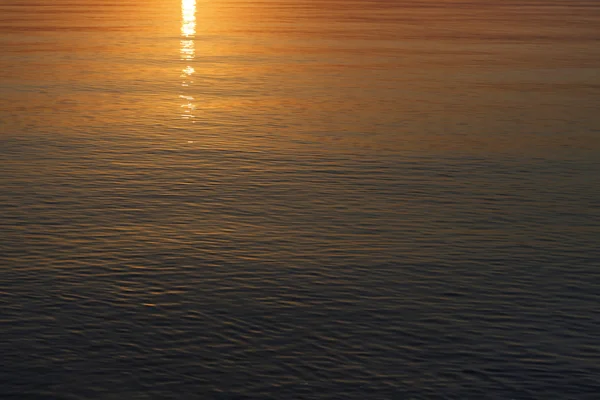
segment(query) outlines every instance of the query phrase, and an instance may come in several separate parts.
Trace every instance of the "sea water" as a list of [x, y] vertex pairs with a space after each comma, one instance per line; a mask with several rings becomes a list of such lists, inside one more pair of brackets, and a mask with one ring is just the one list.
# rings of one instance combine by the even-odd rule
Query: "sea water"
[[0, 397], [100, 399], [596, 399], [600, 391], [600, 6], [596, 1], [528, 0], [495, 1], [239, 0], [4, 0], [0, 1], [0, 316]]

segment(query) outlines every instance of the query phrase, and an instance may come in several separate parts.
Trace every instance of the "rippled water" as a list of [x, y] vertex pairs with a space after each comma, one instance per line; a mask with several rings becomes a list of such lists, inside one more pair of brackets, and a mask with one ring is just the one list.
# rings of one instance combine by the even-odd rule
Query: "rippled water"
[[596, 1], [453, 1], [147, 0], [1, 0], [0, 5], [0, 311], [0, 397], [20, 399], [596, 399], [600, 390], [600, 7]]

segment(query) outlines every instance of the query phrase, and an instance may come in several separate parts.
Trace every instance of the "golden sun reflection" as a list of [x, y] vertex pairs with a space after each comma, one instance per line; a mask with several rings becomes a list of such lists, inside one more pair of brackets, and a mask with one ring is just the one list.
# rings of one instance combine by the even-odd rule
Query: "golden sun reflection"
[[182, 37], [186, 37], [189, 38], [194, 36], [196, 32], [196, 0], [182, 0], [182, 22], [181, 33]]
[[[189, 63], [195, 58], [195, 44], [194, 40], [196, 33], [196, 0], [182, 0], [182, 6], [181, 4], [182, 14], [180, 52], [180, 59]], [[185, 101], [182, 105], [183, 111], [182, 117], [185, 119], [194, 119], [194, 114], [195, 106], [193, 102], [194, 97], [184, 92], [179, 96]], [[183, 88], [189, 88], [193, 83], [193, 75], [195, 72], [194, 68], [188, 64], [183, 68], [180, 77], [183, 79], [181, 84]]]

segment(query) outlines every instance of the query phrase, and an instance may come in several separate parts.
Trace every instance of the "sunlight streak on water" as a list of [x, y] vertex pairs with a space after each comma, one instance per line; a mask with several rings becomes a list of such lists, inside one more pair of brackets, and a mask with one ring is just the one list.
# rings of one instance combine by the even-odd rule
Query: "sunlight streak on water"
[[196, 0], [182, 0], [181, 9], [182, 7], [182, 22], [181, 33], [183, 37], [192, 38], [196, 33]]
[[[195, 59], [195, 46], [196, 24], [196, 0], [182, 0], [181, 8], [182, 10], [181, 36], [180, 47], [181, 60], [190, 63]], [[190, 87], [194, 83], [193, 76], [195, 70], [191, 65], [187, 65], [182, 71], [181, 75], [182, 81], [181, 85], [185, 92], [179, 96], [186, 101], [180, 106], [183, 110], [182, 119], [193, 119], [196, 107], [193, 101], [194, 97], [186, 93], [185, 89]]]

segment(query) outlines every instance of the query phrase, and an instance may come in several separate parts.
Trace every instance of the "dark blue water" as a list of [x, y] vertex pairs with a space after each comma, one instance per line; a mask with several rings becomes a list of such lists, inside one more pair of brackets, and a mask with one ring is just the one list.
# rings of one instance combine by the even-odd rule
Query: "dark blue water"
[[68, 1], [3, 0], [0, 11], [0, 399], [597, 399], [600, 392], [600, 105], [600, 5], [584, 1], [471, 2], [295, 1]]

